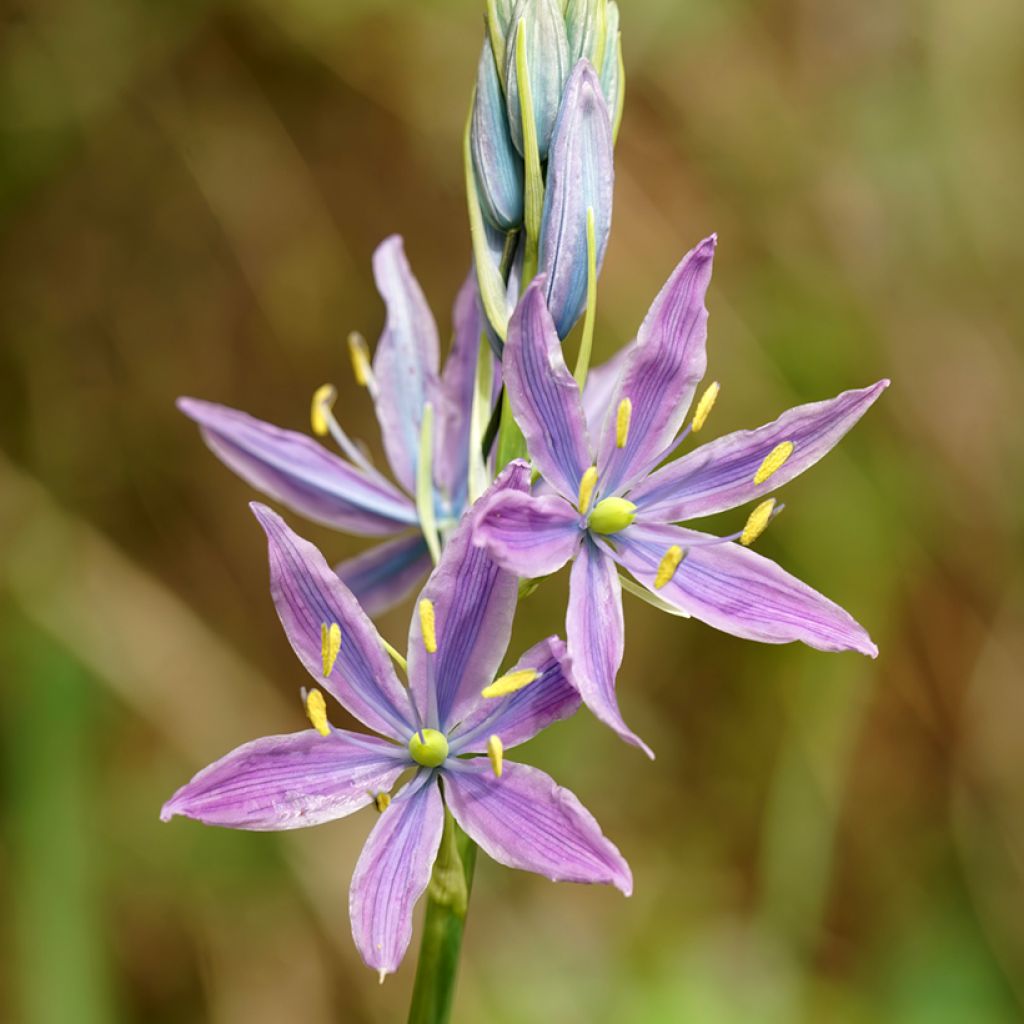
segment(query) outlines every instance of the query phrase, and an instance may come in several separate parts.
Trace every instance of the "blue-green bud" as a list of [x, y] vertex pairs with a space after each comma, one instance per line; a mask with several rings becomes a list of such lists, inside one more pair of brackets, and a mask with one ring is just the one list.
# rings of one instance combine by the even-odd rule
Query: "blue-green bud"
[[601, 86], [611, 117], [613, 128], [613, 135], [617, 136], [622, 114], [625, 85], [622, 70], [620, 22], [618, 4], [611, 0], [607, 4], [606, 27], [606, 37], [602, 64], [598, 69]]

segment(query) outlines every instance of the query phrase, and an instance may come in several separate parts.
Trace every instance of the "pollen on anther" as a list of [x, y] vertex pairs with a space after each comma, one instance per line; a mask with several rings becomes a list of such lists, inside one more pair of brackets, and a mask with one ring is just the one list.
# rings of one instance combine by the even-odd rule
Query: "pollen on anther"
[[684, 556], [684, 550], [679, 545], [673, 545], [667, 549], [660, 562], [654, 580], [654, 589], [661, 589], [671, 581]]
[[503, 770], [503, 745], [499, 736], [493, 734], [488, 738], [487, 745], [487, 754], [495, 777], [500, 778]]
[[311, 725], [323, 736], [327, 736], [331, 733], [327, 717], [326, 704], [322, 691], [313, 688], [305, 697], [306, 713]]
[[584, 515], [589, 511], [597, 481], [598, 475], [596, 466], [591, 466], [586, 470], [581, 479], [579, 487], [578, 498], [578, 509]]
[[332, 671], [340, 651], [342, 642], [342, 635], [339, 623], [321, 624], [322, 661], [323, 677], [329, 677]]
[[425, 598], [419, 601], [418, 610], [420, 619], [421, 631], [424, 646], [427, 652], [432, 654], [437, 652], [436, 624], [434, 606], [430, 600]]
[[495, 680], [481, 691], [481, 695], [485, 698], [493, 698], [505, 696], [518, 691], [531, 684], [539, 677], [539, 673], [533, 669], [524, 669], [507, 673]]
[[753, 479], [753, 484], [758, 485], [764, 483], [783, 466], [793, 453], [794, 445], [792, 441], [783, 441], [773, 448], [763, 460]]
[[380, 792], [374, 795], [374, 803], [378, 813], [382, 813], [387, 809], [391, 802], [391, 797], [389, 793], [385, 792]]
[[372, 373], [366, 341], [359, 332], [351, 332], [348, 337], [348, 345], [353, 368], [353, 373], [358, 385], [364, 387], [369, 385]]
[[616, 444], [619, 449], [625, 448], [628, 439], [632, 410], [632, 403], [630, 398], [626, 397], [620, 401], [617, 411], [616, 418]]
[[740, 537], [740, 543], [745, 546], [752, 544], [765, 530], [771, 518], [777, 499], [770, 498], [756, 506], [748, 518]]
[[311, 426], [315, 436], [326, 436], [329, 431], [329, 422], [328, 417], [337, 397], [337, 392], [334, 386], [330, 384], [324, 384], [314, 392], [311, 402]]
[[698, 402], [694, 414], [691, 427], [693, 433], [699, 432], [707, 420], [717, 399], [720, 389], [720, 385], [717, 381], [712, 383], [705, 389]]

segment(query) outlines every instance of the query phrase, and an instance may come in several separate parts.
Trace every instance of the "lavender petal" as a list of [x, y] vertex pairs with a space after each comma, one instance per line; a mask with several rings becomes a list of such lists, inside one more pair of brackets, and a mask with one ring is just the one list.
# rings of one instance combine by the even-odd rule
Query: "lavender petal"
[[383, 974], [392, 973], [399, 967], [411, 939], [413, 908], [428, 884], [443, 830], [444, 806], [433, 773], [421, 772], [391, 802], [381, 815], [367, 841], [355, 868], [350, 889], [349, 908], [353, 937], [361, 957], [367, 966]]
[[335, 570], [340, 579], [351, 592], [367, 615], [376, 616], [388, 610], [404, 599], [429, 572], [433, 565], [422, 532], [383, 542], [364, 552], [337, 565]]
[[[308, 673], [348, 711], [374, 731], [403, 742], [413, 733], [408, 695], [399, 682], [375, 628], [353, 596], [313, 545], [292, 532], [280, 517], [266, 507], [255, 503], [250, 506], [267, 535], [272, 598], [291, 646]], [[321, 625], [339, 624], [342, 645], [328, 677], [323, 674]]]
[[[770, 560], [734, 542], [712, 543], [717, 538], [681, 527], [634, 524], [617, 537], [616, 559], [641, 583], [663, 600], [713, 627], [733, 635], [767, 643], [799, 641], [823, 651], [855, 650], [872, 657], [877, 656], [877, 648], [866, 632], [845, 610], [791, 575]], [[668, 548], [674, 545], [683, 548], [684, 556], [670, 581], [659, 589], [652, 586], [661, 560]]]
[[613, 885], [628, 896], [632, 891], [632, 871], [616, 847], [603, 834], [596, 820], [571, 791], [557, 785], [548, 775], [533, 767], [506, 761], [501, 778], [495, 778], [486, 759], [451, 762], [451, 769], [445, 771], [446, 800], [457, 822], [491, 858], [510, 868], [532, 871], [554, 881]]
[[418, 521], [413, 503], [404, 495], [380, 476], [371, 478], [306, 435], [273, 426], [231, 408], [191, 398], [180, 398], [177, 403], [181, 411], [199, 425], [205, 442], [216, 456], [250, 485], [304, 517], [318, 523], [358, 535], [379, 536], [393, 534]]
[[297, 733], [265, 737], [246, 743], [200, 771], [171, 797], [160, 811], [163, 822], [178, 814], [211, 825], [255, 831], [277, 831], [311, 826], [344, 817], [371, 803], [376, 793], [389, 791], [410, 762], [406, 752], [378, 738], [337, 730], [326, 737], [311, 729]]

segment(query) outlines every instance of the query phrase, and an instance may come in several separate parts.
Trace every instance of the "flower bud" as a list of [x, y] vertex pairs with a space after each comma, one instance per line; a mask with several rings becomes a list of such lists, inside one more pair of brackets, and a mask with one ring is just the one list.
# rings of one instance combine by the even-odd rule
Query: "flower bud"
[[567, 84], [552, 138], [539, 247], [539, 271], [547, 275], [546, 300], [560, 338], [567, 335], [583, 311], [586, 299], [588, 271], [587, 230], [588, 209], [593, 209], [596, 264], [599, 272], [605, 253], [612, 217], [613, 161], [612, 134], [608, 112], [596, 73], [590, 63], [583, 59], [575, 66]]
[[481, 209], [490, 225], [503, 231], [513, 230], [523, 222], [523, 160], [511, 142], [505, 103], [491, 46], [485, 41], [480, 58], [471, 125], [470, 147]]
[[606, 37], [602, 65], [598, 68], [601, 85], [613, 126], [613, 137], [617, 135], [619, 123], [621, 119], [624, 94], [624, 86], [621, 53], [621, 37], [618, 5], [612, 0], [607, 3], [606, 26]]
[[560, 0], [517, 0], [506, 41], [505, 66], [506, 100], [512, 140], [520, 153], [524, 152], [523, 136], [516, 54], [516, 42], [519, 26], [523, 26], [530, 87], [540, 157], [542, 161], [546, 159], [564, 85], [570, 66], [568, 43]]
[[582, 59], [588, 59], [597, 69], [603, 65], [607, 0], [568, 0], [565, 12], [565, 19], [570, 58], [573, 64]]

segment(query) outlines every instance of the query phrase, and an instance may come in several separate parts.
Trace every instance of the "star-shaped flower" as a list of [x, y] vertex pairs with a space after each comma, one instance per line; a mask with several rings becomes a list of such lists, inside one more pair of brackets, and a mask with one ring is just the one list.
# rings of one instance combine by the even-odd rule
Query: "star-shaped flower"
[[[716, 241], [713, 235], [687, 254], [657, 296], [632, 345], [615, 365], [621, 368], [616, 381], [589, 382], [585, 402], [565, 364], [558, 336], [544, 302], [543, 277], [530, 283], [510, 324], [502, 370], [512, 409], [526, 439], [531, 458], [554, 494], [505, 493], [492, 497], [481, 511], [476, 538], [503, 566], [523, 577], [546, 576], [572, 560], [567, 626], [568, 649], [583, 699], [595, 714], [628, 741], [651, 751], [624, 723], [614, 686], [624, 647], [619, 567], [626, 569], [656, 603], [741, 637], [775, 644], [797, 640], [826, 651], [853, 649], [875, 657], [877, 649], [866, 632], [847, 612], [748, 547], [764, 529], [776, 508], [770, 493], [815, 463], [838, 442], [888, 385], [886, 380], [823, 402], [796, 407], [764, 427], [720, 437], [659, 468], [685, 436], [701, 429], [719, 388], [715, 383], [702, 395], [689, 426], [679, 434], [706, 367], [706, 296]], [[733, 508], [758, 501], [742, 532], [718, 538], [674, 524]], [[603, 395], [607, 403], [601, 420], [594, 407]], [[592, 445], [587, 420], [598, 428]]]
[[[428, 883], [441, 840], [446, 806], [463, 830], [492, 858], [507, 866], [533, 871], [553, 880], [612, 884], [628, 895], [633, 885], [629, 866], [576, 797], [538, 769], [505, 760], [503, 753], [577, 710], [580, 698], [570, 679], [564, 644], [553, 635], [528, 650], [508, 673], [494, 680], [509, 643], [518, 581], [471, 541], [473, 511], [464, 516], [419, 598], [409, 635], [409, 690], [402, 686], [372, 622], [313, 545], [294, 534], [275, 513], [258, 504], [252, 505], [269, 541], [272, 596], [288, 639], [306, 670], [344, 709], [384, 739], [332, 727], [320, 689], [305, 696], [312, 729], [250, 741], [200, 772], [165, 804], [162, 819], [183, 815], [209, 824], [251, 830], [281, 830], [321, 824], [375, 803], [381, 814], [356, 865], [350, 892], [350, 916], [355, 943], [365, 963], [383, 976], [396, 970], [411, 939], [413, 907]], [[487, 494], [527, 489], [529, 473], [522, 464], [508, 468]], [[391, 798], [390, 789], [410, 769], [411, 779]]]

